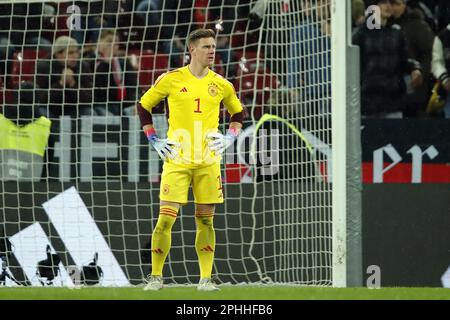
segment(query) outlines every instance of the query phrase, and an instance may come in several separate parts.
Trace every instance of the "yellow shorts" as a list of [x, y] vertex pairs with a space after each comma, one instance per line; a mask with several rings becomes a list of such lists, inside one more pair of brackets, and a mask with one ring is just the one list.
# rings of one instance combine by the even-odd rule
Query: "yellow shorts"
[[224, 202], [220, 169], [220, 162], [207, 167], [192, 169], [165, 162], [163, 166], [163, 170], [161, 178], [160, 193], [160, 200], [165, 201], [186, 204], [188, 201], [188, 197], [189, 187], [192, 185], [193, 194], [195, 203], [202, 204], [216, 204]]

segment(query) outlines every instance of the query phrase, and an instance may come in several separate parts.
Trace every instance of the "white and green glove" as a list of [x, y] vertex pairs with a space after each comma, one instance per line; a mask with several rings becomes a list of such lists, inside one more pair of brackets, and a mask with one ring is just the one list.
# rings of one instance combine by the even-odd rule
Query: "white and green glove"
[[224, 135], [220, 133], [210, 133], [205, 136], [208, 140], [208, 145], [209, 149], [219, 155], [223, 154], [226, 149], [234, 143], [234, 142], [237, 138], [238, 134], [238, 130], [234, 128], [230, 128], [232, 129], [229, 129], [225, 135]]
[[153, 128], [148, 130], [144, 132], [147, 137], [148, 140], [153, 147], [155, 149], [162, 160], [166, 162], [167, 158], [173, 159], [178, 156], [178, 151], [174, 148], [180, 146], [180, 144], [172, 141], [168, 139], [159, 139], [154, 129]]

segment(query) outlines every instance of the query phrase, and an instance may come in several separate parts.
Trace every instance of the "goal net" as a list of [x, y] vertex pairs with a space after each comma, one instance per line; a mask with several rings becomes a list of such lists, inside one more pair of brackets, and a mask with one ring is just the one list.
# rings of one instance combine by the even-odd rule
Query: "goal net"
[[[0, 285], [63, 286], [77, 284], [111, 286], [140, 285], [151, 270], [150, 240], [159, 212], [159, 185], [162, 163], [143, 135], [135, 109], [136, 102], [162, 72], [188, 64], [189, 60], [184, 41], [188, 33], [198, 27], [213, 28], [217, 34], [217, 49], [214, 70], [232, 82], [248, 113], [242, 133], [236, 143], [227, 150], [222, 167], [225, 204], [217, 207], [214, 222], [217, 241], [213, 274], [215, 281], [222, 284], [261, 283], [333, 286], [333, 243], [338, 235], [333, 234], [331, 156], [331, 42], [331, 0], [215, 0], [43, 1], [3, 1], [0, 5], [0, 23], [11, 27], [0, 31], [0, 86], [1, 90], [0, 141], [0, 256], [2, 263]], [[165, 283], [177, 285], [197, 283], [199, 278], [198, 262], [194, 246], [195, 230], [193, 197], [190, 192], [190, 203], [181, 209], [172, 233], [172, 247], [164, 268]], [[167, 105], [162, 101], [153, 114], [156, 131], [163, 136], [167, 128]], [[225, 132], [230, 117], [224, 109], [221, 113], [220, 129]]]

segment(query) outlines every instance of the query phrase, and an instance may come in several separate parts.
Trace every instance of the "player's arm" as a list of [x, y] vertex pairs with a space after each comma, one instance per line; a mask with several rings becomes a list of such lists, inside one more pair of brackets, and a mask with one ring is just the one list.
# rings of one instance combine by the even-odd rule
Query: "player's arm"
[[230, 119], [230, 122], [228, 131], [231, 131], [236, 133], [236, 137], [239, 134], [241, 129], [242, 129], [243, 123], [243, 110], [232, 115]]
[[137, 105], [137, 112], [139, 116], [144, 133], [149, 141], [158, 153], [162, 160], [166, 160], [168, 158], [174, 158], [177, 154], [176, 150], [173, 148], [177, 144], [167, 139], [159, 139], [159, 138], [153, 126], [153, 122], [151, 110], [163, 99], [169, 95], [170, 89], [170, 79], [164, 74], [159, 77], [155, 83], [141, 98]]
[[242, 127], [244, 111], [244, 109], [238, 97], [232, 84], [227, 80], [224, 90], [224, 97], [223, 102], [231, 116], [230, 121], [228, 132], [230, 132], [237, 137]]
[[137, 105], [137, 111], [139, 115], [141, 121], [142, 127], [153, 124], [151, 111], [160, 101], [164, 99], [169, 95], [171, 83], [170, 78], [165, 72], [164, 74], [160, 75], [152, 87], [144, 93]]
[[224, 97], [223, 102], [228, 111], [231, 115], [229, 127], [226, 134], [222, 135], [221, 133], [212, 133], [207, 136], [210, 140], [208, 144], [211, 151], [222, 153], [236, 140], [242, 128], [243, 118], [244, 110], [243, 112], [243, 107], [235, 92], [234, 88], [231, 83], [227, 82], [225, 88]]

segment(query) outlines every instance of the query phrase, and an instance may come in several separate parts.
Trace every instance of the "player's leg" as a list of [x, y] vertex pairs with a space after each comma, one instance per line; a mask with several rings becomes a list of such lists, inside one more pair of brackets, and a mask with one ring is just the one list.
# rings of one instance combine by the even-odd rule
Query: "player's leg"
[[159, 215], [157, 223], [153, 231], [151, 239], [151, 246], [152, 268], [151, 275], [144, 290], [158, 290], [162, 288], [163, 284], [162, 272], [164, 264], [170, 250], [171, 244], [171, 230], [176, 220], [177, 214], [181, 205], [178, 203], [173, 202], [161, 201]]
[[223, 198], [219, 164], [204, 168], [195, 170], [193, 177], [193, 191], [195, 199], [195, 216], [197, 231], [196, 233], [195, 246], [199, 261], [200, 273], [200, 281], [198, 289], [208, 291], [218, 290], [211, 281], [212, 270], [213, 266], [216, 240], [213, 222], [215, 208], [215, 204], [223, 202]]
[[162, 281], [163, 267], [171, 246], [171, 232], [177, 216], [180, 207], [187, 202], [188, 191], [191, 181], [191, 174], [189, 170], [165, 163], [163, 167], [163, 171], [161, 179], [160, 198], [160, 207], [158, 220], [152, 234], [151, 243], [152, 267], [151, 276], [145, 290], [158, 290], [162, 288]]
[[159, 215], [157, 223], [153, 231], [151, 243], [152, 263], [152, 276], [161, 276], [164, 263], [167, 256], [169, 252], [171, 245], [171, 231], [174, 224], [176, 220], [180, 205], [179, 203], [171, 202], [161, 201], [160, 206]]
[[200, 274], [200, 278], [211, 278], [214, 257], [215, 243], [215, 231], [213, 225], [213, 217], [215, 208], [215, 204], [196, 204], [195, 213], [196, 230], [195, 247], [199, 260]]

